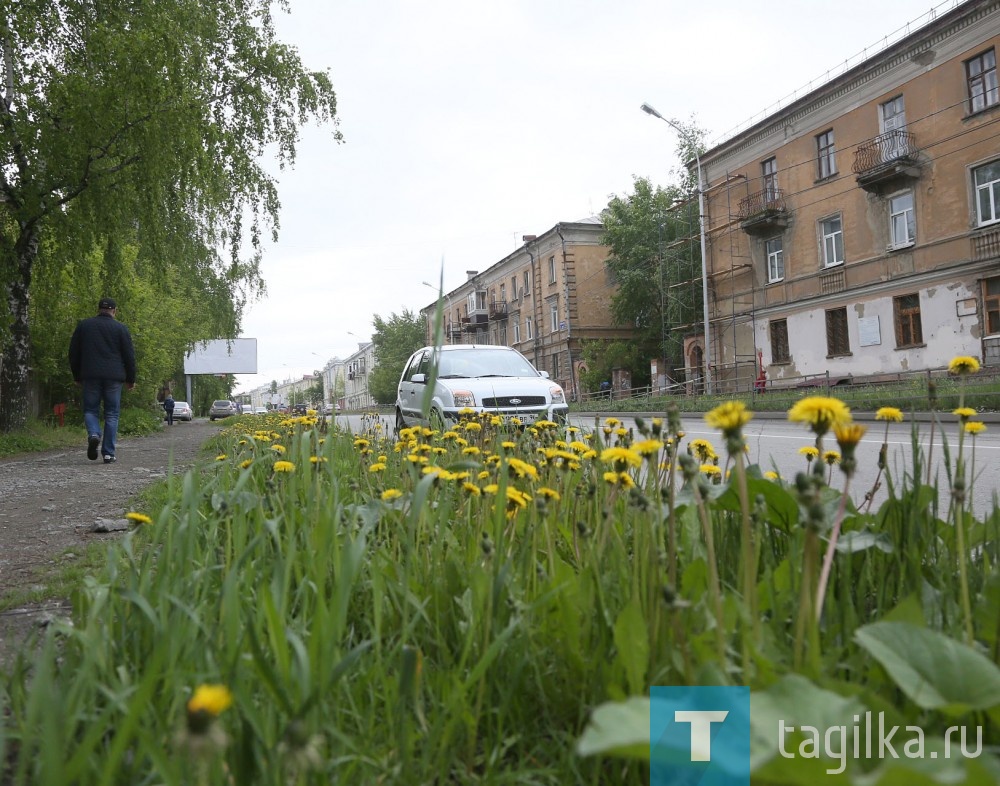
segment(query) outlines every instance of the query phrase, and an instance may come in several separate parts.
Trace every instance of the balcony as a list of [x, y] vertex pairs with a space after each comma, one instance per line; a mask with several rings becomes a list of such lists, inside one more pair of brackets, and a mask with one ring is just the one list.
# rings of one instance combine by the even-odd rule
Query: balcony
[[749, 234], [764, 235], [777, 233], [788, 226], [788, 210], [781, 190], [772, 186], [752, 194], [739, 201], [738, 216], [742, 229]]
[[480, 313], [474, 313], [469, 317], [462, 317], [462, 328], [465, 333], [475, 333], [480, 330], [484, 329], [488, 322], [488, 314], [484, 311]]
[[972, 237], [973, 253], [973, 261], [984, 261], [1000, 257], [1000, 227], [994, 227]]
[[504, 300], [494, 300], [489, 303], [489, 320], [506, 320], [508, 316], [508, 303]]
[[896, 185], [901, 180], [915, 179], [919, 177], [920, 167], [914, 134], [898, 128], [861, 143], [856, 150], [853, 168], [858, 185], [867, 191], [875, 193], [881, 191], [883, 187]]

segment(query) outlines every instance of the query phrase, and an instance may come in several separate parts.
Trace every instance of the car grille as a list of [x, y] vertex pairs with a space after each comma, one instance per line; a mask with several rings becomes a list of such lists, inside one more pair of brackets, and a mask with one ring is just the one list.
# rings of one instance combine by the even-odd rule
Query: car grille
[[544, 396], [509, 396], [507, 397], [484, 398], [481, 405], [485, 408], [513, 408], [536, 407], [546, 405], [546, 400]]

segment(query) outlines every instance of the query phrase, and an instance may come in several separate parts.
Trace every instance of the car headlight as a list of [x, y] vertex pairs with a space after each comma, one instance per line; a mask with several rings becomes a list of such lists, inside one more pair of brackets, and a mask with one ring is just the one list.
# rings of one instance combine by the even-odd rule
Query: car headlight
[[459, 407], [471, 407], [475, 406], [475, 397], [471, 391], [461, 390], [453, 391], [454, 404]]
[[553, 404], [565, 404], [565, 397], [564, 392], [561, 387], [557, 386], [550, 387], [550, 393]]

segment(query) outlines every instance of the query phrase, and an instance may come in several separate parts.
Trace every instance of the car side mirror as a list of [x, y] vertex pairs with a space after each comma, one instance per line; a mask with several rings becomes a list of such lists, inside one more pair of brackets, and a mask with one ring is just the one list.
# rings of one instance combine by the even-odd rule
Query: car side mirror
[[422, 373], [417, 373], [412, 375], [410, 381], [417, 384], [422, 384], [426, 382], [426, 375]]
[[549, 379], [549, 375], [550, 376], [548, 372], [544, 370], [542, 370], [538, 372], [541, 377], [547, 379]]

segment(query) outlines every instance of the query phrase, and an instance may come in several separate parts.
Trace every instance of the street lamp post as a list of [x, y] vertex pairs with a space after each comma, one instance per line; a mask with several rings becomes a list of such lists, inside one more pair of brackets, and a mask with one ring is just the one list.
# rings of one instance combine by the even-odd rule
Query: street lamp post
[[701, 256], [701, 262], [703, 282], [704, 357], [704, 369], [705, 393], [712, 394], [711, 362], [711, 345], [709, 311], [708, 304], [708, 283], [705, 222], [706, 218], [705, 203], [705, 190], [703, 182], [702, 168], [698, 151], [698, 141], [693, 139], [689, 132], [675, 122], [663, 116], [649, 104], [643, 103], [641, 107], [642, 111], [665, 122], [690, 144], [695, 156], [697, 173], [697, 184], [699, 199], [699, 221]]

